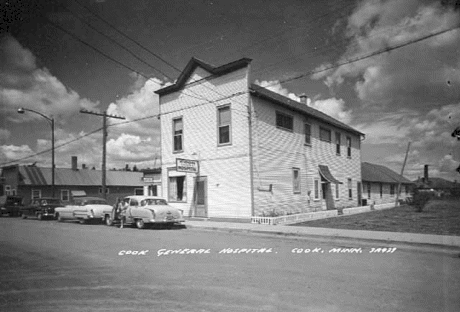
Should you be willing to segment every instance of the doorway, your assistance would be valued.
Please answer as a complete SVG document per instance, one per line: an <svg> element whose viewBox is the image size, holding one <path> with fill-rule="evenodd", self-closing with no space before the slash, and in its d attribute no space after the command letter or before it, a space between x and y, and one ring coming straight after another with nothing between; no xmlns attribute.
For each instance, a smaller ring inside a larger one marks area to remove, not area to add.
<svg viewBox="0 0 460 312"><path fill-rule="evenodd" d="M195 217L200 217L207 218L208 214L207 207L207 177L198 177L196 178L195 179L195 190L194 194L195 212Z"/></svg>

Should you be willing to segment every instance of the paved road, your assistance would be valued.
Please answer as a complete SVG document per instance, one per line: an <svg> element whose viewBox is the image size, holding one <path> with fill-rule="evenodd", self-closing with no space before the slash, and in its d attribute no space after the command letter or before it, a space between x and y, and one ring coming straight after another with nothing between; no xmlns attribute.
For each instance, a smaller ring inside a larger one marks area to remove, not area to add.
<svg viewBox="0 0 460 312"><path fill-rule="evenodd" d="M391 253L370 253L371 247L349 246L336 246L315 241L245 235L185 229L161 230L127 228L121 229L97 225L2 218L0 222L0 284L0 311L314 311L460 311L460 259L453 254L397 249ZM350 247L361 253L336 253L330 251L342 247ZM292 253L295 248L317 249L315 253ZM182 249L183 254L168 254L157 256L160 252ZM144 251L145 255L126 255L127 250ZM219 253L229 248L239 249L240 253Z"/></svg>

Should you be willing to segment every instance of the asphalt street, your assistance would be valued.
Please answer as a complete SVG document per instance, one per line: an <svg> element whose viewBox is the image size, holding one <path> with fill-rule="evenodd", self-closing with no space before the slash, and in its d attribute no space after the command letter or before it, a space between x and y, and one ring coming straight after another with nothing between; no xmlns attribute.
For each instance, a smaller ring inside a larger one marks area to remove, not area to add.
<svg viewBox="0 0 460 312"><path fill-rule="evenodd" d="M392 249L378 250L379 246L360 246L355 242L339 245L325 242L208 231L184 228L139 230L135 228L119 228L102 225L82 225L71 222L43 221L14 218L0 218L0 311L314 311L460 311L460 257L451 253L423 252L398 246Z"/></svg>

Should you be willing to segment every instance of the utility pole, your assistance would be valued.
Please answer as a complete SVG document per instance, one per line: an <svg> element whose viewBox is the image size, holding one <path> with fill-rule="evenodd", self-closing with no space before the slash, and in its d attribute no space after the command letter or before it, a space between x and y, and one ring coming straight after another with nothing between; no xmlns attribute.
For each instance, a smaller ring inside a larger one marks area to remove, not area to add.
<svg viewBox="0 0 460 312"><path fill-rule="evenodd" d="M124 119L125 119L125 117L113 115L108 115L106 111L102 113L94 112L82 109L79 113L84 113L103 117L103 143L102 164L102 194L103 198L106 198L106 143L108 134L107 129L107 118Z"/></svg>
<svg viewBox="0 0 460 312"><path fill-rule="evenodd" d="M405 157L403 165L401 171L401 176L402 178L403 174L407 159L409 150L410 148L411 142L409 142L407 148ZM399 196L401 189L401 182L398 183L396 199L395 203L395 207L399 206L398 205L399 200Z"/></svg>

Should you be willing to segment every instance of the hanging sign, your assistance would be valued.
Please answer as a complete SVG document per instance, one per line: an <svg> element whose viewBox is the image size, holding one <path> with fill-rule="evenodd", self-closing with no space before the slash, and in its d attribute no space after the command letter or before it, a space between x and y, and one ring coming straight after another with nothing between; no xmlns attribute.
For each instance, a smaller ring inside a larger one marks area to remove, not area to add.
<svg viewBox="0 0 460 312"><path fill-rule="evenodd" d="M199 162L196 160L192 160L176 158L176 171L181 172L198 173L199 171Z"/></svg>

